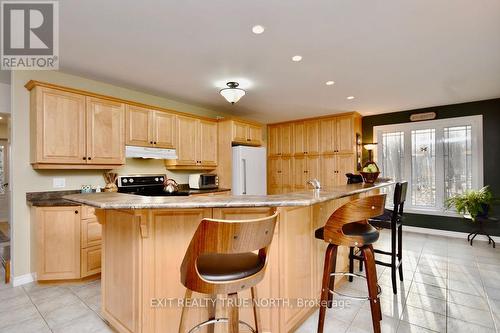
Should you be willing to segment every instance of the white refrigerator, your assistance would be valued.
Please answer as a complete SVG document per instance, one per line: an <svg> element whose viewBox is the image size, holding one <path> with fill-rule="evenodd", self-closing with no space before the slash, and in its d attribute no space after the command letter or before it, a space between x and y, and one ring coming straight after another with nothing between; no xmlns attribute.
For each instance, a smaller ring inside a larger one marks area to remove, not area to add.
<svg viewBox="0 0 500 333"><path fill-rule="evenodd" d="M232 168L232 191L233 195L267 195L266 167L267 163L266 154L266 149L262 147L233 146L232 151L233 155Z"/></svg>

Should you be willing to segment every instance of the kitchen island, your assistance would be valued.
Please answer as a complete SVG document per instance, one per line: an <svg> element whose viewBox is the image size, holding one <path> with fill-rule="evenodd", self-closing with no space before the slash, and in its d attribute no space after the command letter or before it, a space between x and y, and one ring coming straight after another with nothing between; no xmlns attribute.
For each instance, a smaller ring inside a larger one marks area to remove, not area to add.
<svg viewBox="0 0 500 333"><path fill-rule="evenodd" d="M323 259L326 243L314 239L314 231L323 225L334 210L351 200L378 192L380 188L391 186L393 182L381 182L374 184L354 184L334 187L318 191L314 190L294 193L264 196L178 197L148 197L117 193L74 194L63 197L78 203L95 207L98 220L103 226L102 265L102 312L106 320L119 332L177 332L181 313L181 303L185 290L180 281L180 266L188 245L198 225L203 218L238 219L251 219L271 215L275 209L280 213L272 244L265 278L257 287L257 297L260 301L260 332L289 332L297 328L316 308L313 301L319 299ZM187 328L207 319L207 303L200 302L187 310ZM252 306L242 306L239 318L253 325ZM337 269L343 269L347 262L347 249L341 249ZM241 293L240 298L250 299L249 291ZM224 316L224 308L217 307L218 316ZM217 327L225 330L224 324Z"/></svg>

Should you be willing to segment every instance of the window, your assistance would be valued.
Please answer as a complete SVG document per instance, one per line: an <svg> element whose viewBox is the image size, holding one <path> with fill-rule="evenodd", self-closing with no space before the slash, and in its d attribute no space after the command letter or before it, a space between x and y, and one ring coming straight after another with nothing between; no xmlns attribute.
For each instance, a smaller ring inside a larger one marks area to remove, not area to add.
<svg viewBox="0 0 500 333"><path fill-rule="evenodd" d="M447 198L473 188L477 189L483 187L482 122L482 116L471 116L419 122L374 127L374 134L378 143L376 160L381 170L381 176L399 180L408 180L409 186L406 203L407 210L411 212L448 215L455 215L445 210L444 203ZM392 205L392 200L388 200L388 206Z"/></svg>

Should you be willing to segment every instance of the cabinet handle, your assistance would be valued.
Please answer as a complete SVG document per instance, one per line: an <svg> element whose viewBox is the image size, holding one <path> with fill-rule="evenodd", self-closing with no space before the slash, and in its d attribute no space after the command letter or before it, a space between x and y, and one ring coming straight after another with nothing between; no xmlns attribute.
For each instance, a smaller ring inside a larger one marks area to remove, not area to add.
<svg viewBox="0 0 500 333"><path fill-rule="evenodd" d="M150 144L153 144L153 141L150 141Z"/></svg>
<svg viewBox="0 0 500 333"><path fill-rule="evenodd" d="M74 210L76 211L73 213L78 214L78 210Z"/></svg>
<svg viewBox="0 0 500 333"><path fill-rule="evenodd" d="M88 160L91 160L91 157L88 157Z"/></svg>
<svg viewBox="0 0 500 333"><path fill-rule="evenodd" d="M83 160L87 160L87 157L83 157Z"/></svg>
<svg viewBox="0 0 500 333"><path fill-rule="evenodd" d="M158 143L155 141L152 143L156 145Z"/></svg>

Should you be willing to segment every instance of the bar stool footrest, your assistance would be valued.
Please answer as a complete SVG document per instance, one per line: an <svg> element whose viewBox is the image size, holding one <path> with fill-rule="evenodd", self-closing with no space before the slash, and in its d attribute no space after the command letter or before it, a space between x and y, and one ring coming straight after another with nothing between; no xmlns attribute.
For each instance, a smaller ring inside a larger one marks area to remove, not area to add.
<svg viewBox="0 0 500 333"><path fill-rule="evenodd" d="M328 293L336 295L343 297L352 299L357 300L371 300L371 298L370 297L358 296L349 295L341 293L337 291L328 289ZM363 275L355 273L345 272L333 272L335 273L330 273L330 277L335 276L346 276L365 279L366 280L367 278ZM377 284L377 298L379 297L382 291L380 286L381 285Z"/></svg>
<svg viewBox="0 0 500 333"><path fill-rule="evenodd" d="M229 322L228 318L213 318L215 319L210 319L201 323L198 324L189 330L188 333L196 332L198 330L204 327L209 325L213 325L221 323L223 323L227 324ZM256 333L256 330L249 324L241 320L239 320L239 324L242 325L246 326L252 333Z"/></svg>

